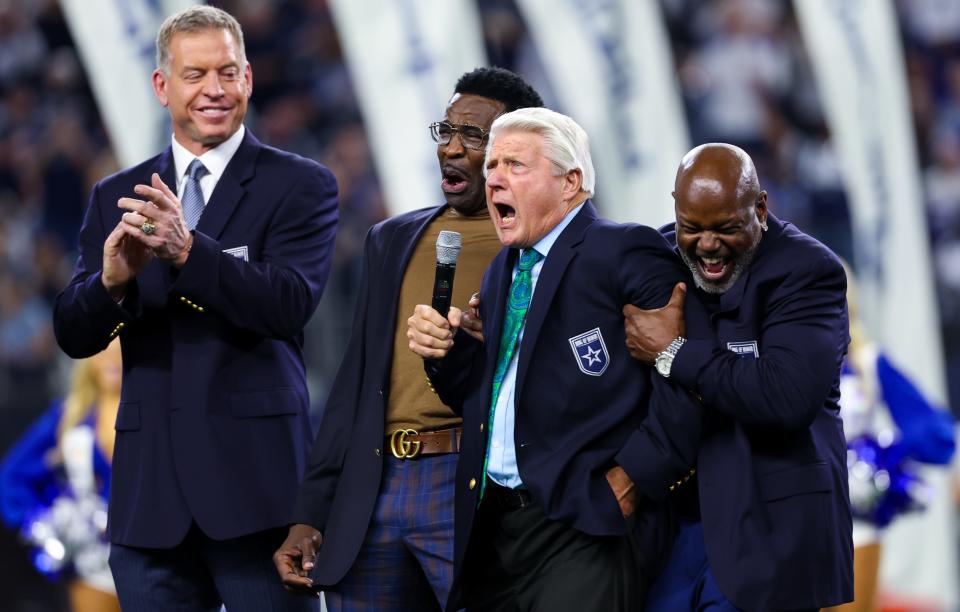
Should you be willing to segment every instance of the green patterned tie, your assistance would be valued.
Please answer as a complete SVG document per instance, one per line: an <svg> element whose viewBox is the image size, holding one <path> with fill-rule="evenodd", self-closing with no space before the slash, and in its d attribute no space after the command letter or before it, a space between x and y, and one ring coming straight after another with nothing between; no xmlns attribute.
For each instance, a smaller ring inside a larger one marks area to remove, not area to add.
<svg viewBox="0 0 960 612"><path fill-rule="evenodd" d="M488 430L492 435L495 410L502 383L515 351L520 331L523 325L532 295L532 281L531 268L544 257L533 248L522 251L518 271L511 284L504 320L491 393L491 403L488 420ZM488 446L484 461L483 479L481 487L481 499L485 488L487 463L490 441L488 437Z"/></svg>

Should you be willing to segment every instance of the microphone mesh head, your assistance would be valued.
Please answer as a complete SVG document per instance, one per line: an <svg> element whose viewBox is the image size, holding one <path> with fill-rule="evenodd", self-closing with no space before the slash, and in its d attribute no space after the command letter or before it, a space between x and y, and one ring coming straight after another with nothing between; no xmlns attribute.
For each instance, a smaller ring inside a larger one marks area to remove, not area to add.
<svg viewBox="0 0 960 612"><path fill-rule="evenodd" d="M455 264L459 255L461 248L461 233L454 231L444 231L439 232L436 244L437 262L441 264L450 265Z"/></svg>

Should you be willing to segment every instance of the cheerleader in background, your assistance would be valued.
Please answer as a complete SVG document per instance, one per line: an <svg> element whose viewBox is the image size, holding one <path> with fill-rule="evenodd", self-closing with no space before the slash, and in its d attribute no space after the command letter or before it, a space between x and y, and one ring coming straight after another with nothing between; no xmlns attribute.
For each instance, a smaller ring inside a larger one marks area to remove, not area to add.
<svg viewBox="0 0 960 612"><path fill-rule="evenodd" d="M853 523L855 600L842 606L826 609L841 612L871 612L876 609L882 530L899 515L907 511L922 510L929 492L917 474L917 463L944 465L949 463L955 450L954 421L949 411L931 405L918 390L865 334L857 314L855 281L851 272L847 267L850 330L851 340L840 383L840 407L848 449L849 482Z"/></svg>
<svg viewBox="0 0 960 612"><path fill-rule="evenodd" d="M105 534L110 465L114 444L114 426L118 409L122 376L121 352L118 338L99 354L75 363L69 392L64 400L56 402L31 428L0 463L0 511L5 524L20 531L25 541L31 545L34 564L42 572L50 576L68 577L68 595L73 612L108 612L120 610L108 564L109 549Z"/></svg>

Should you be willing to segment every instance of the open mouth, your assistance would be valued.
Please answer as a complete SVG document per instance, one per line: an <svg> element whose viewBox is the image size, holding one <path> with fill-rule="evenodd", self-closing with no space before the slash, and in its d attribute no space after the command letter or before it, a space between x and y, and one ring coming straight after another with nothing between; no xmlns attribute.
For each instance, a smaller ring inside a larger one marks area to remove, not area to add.
<svg viewBox="0 0 960 612"><path fill-rule="evenodd" d="M727 258L721 257L712 257L698 256L697 261L700 272L707 281L714 282L720 281L726 277L731 264Z"/></svg>
<svg viewBox="0 0 960 612"><path fill-rule="evenodd" d="M512 224L516 217L516 212L515 208L507 204L499 203L494 203L499 219L499 225L502 227L506 227Z"/></svg>
<svg viewBox="0 0 960 612"><path fill-rule="evenodd" d="M452 166L444 166L442 170L442 178L441 187L444 193L453 194L461 193L469 186L469 182L465 173Z"/></svg>

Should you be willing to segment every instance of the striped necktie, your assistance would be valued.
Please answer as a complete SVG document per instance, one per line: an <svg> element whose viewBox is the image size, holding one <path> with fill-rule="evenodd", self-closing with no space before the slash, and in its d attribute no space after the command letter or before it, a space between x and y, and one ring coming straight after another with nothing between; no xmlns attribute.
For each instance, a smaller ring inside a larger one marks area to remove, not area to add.
<svg viewBox="0 0 960 612"><path fill-rule="evenodd" d="M180 200L182 205L185 222L190 230L194 230L204 210L204 199L199 180L209 173L207 169L199 159L194 159L188 167L187 174Z"/></svg>

